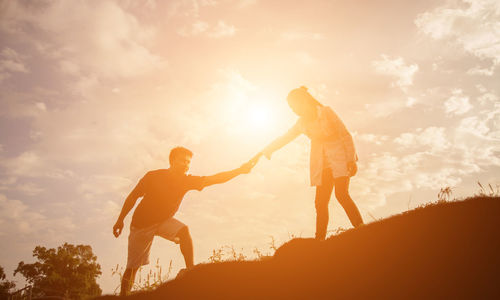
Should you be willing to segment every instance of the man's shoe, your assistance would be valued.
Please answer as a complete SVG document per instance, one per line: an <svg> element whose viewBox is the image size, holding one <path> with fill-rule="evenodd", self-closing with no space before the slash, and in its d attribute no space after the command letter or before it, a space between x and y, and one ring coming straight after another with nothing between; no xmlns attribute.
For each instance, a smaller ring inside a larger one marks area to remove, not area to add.
<svg viewBox="0 0 500 300"><path fill-rule="evenodd" d="M176 279L178 279L184 276L188 271L188 269L186 268L182 268L184 269L181 269L178 273L176 277Z"/></svg>

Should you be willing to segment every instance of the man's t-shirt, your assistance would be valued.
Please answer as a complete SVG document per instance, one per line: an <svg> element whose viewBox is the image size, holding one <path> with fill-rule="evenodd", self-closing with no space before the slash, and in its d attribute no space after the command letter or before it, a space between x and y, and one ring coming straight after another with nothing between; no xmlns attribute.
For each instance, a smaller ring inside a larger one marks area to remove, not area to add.
<svg viewBox="0 0 500 300"><path fill-rule="evenodd" d="M140 180L135 189L143 198L135 210L132 219L131 226L138 228L143 228L160 223L169 218L174 216L178 209L185 194L190 190L203 190L203 178L205 177L171 173L170 169L160 169L149 172Z"/></svg>

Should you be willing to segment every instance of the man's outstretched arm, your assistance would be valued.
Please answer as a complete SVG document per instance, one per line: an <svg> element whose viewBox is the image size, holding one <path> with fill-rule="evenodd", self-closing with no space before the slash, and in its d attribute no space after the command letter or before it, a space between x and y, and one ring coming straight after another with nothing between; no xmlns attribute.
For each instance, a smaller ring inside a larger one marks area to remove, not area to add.
<svg viewBox="0 0 500 300"><path fill-rule="evenodd" d="M130 211L134 206L138 198L144 195L142 188L141 180L128 196L125 201L122 208L121 212L114 226L113 227L113 233L115 237L118 237L121 233L124 226L123 222L125 218Z"/></svg>
<svg viewBox="0 0 500 300"><path fill-rule="evenodd" d="M216 184L224 183L232 179L241 174L248 174L256 164L262 154L260 152L250 160L238 168L232 170L219 173L209 176L204 177L203 185L204 187Z"/></svg>

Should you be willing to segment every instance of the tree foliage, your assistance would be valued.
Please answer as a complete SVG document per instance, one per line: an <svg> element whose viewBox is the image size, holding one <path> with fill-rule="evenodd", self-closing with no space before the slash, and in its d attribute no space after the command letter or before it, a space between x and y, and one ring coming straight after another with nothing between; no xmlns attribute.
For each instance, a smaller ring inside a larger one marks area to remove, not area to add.
<svg viewBox="0 0 500 300"><path fill-rule="evenodd" d="M19 262L18 266L14 272L14 275L18 273L24 276L29 283L33 285L33 296L61 296L68 297L72 299L81 299L100 295L102 291L96 281L96 279L101 273L101 268L97 261L97 257L93 254L92 249L89 245L74 245L66 243L56 249L52 248L48 249L44 247L38 246L33 250L33 256L38 260L34 263L28 264L23 261Z"/></svg>
<svg viewBox="0 0 500 300"><path fill-rule="evenodd" d="M12 289L15 288L15 283L6 279L6 275L4 271L3 267L0 266L0 298L1 300L6 299L8 299L8 296Z"/></svg>

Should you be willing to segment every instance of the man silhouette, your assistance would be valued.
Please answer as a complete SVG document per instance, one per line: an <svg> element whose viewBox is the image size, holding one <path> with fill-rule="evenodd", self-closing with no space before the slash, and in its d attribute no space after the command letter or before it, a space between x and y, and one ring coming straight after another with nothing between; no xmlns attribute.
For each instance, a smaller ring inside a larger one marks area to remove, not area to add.
<svg viewBox="0 0 500 300"><path fill-rule="evenodd" d="M166 169L161 169L148 172L138 183L125 200L120 214L113 228L113 233L116 238L121 234L124 225L123 220L135 204L138 198L143 197L133 214L128 241L128 251L127 266L122 278L120 295L123 296L129 293L133 284L138 267L149 263L149 255L154 235L159 236L179 244L181 252L184 257L186 268L190 270L194 265L192 240L187 226L173 217L180 205L185 194L190 190L196 190L200 191L207 186L226 182L241 174L248 174L259 159L258 155L237 169L220 173L210 176L197 176L187 175L193 153L184 147L177 147L171 150L169 157L170 167Z"/></svg>

